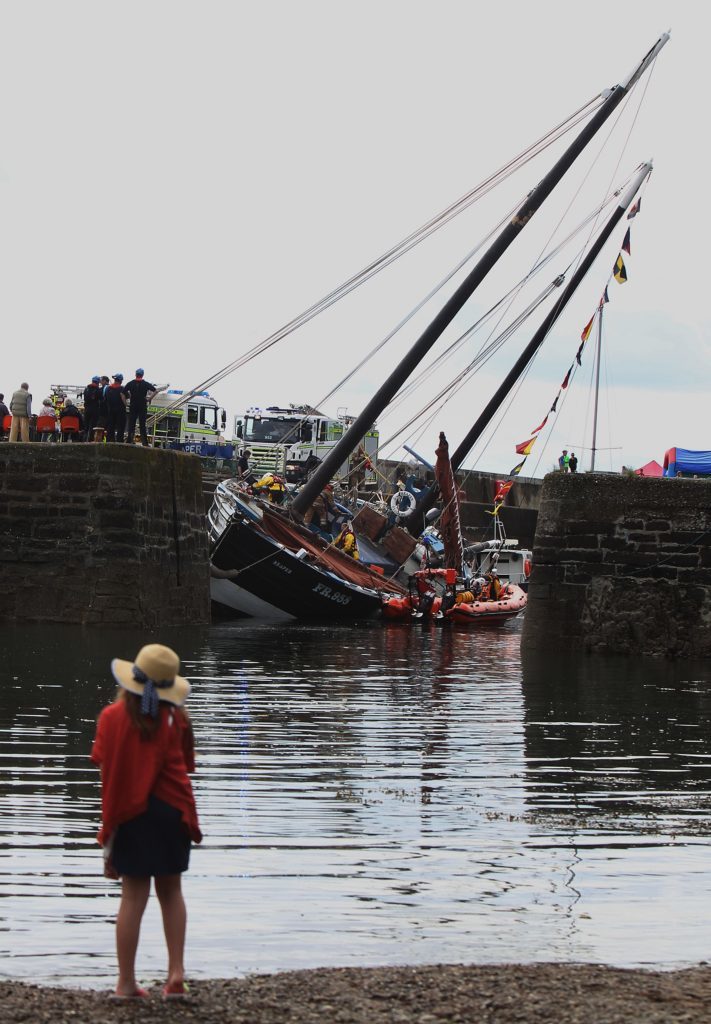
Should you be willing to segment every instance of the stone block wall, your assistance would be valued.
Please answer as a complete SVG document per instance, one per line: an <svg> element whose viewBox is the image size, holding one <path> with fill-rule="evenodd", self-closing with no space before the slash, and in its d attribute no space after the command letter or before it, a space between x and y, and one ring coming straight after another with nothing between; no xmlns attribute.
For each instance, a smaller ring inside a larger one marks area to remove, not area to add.
<svg viewBox="0 0 711 1024"><path fill-rule="evenodd" d="M114 444L16 444L0 444L0 621L43 621L152 627L209 622L209 567L200 463L197 457L175 452Z"/></svg>
<svg viewBox="0 0 711 1024"><path fill-rule="evenodd" d="M657 479L600 474L551 474L545 477L534 545L533 568L523 630L523 645L531 648L568 647L614 653L691 657L711 654L711 479Z"/></svg>

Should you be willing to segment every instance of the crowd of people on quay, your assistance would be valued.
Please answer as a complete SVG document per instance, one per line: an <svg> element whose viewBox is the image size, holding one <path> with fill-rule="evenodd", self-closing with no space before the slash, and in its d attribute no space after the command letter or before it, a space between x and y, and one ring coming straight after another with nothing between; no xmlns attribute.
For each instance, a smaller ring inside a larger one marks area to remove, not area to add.
<svg viewBox="0 0 711 1024"><path fill-rule="evenodd" d="M83 390L81 406L59 388L44 400L36 416L32 411L32 396L27 382L23 382L6 405L4 393L0 393L0 435L13 442L72 440L92 442L103 441L134 444L137 431L144 446L148 446L147 425L148 403L158 389L145 379L143 368L137 368L133 379L124 384L124 375L118 372L110 378L106 375L94 375Z"/></svg>

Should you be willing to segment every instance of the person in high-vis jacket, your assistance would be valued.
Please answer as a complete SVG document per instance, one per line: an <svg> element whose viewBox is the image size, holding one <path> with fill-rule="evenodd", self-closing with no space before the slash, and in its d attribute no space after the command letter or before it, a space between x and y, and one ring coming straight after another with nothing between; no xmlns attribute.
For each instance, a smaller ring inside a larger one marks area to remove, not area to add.
<svg viewBox="0 0 711 1024"><path fill-rule="evenodd" d="M282 477L275 473L266 473L262 478L252 485L253 491L258 494L265 493L271 503L281 505L285 499L286 493L286 484Z"/></svg>
<svg viewBox="0 0 711 1024"><path fill-rule="evenodd" d="M339 533L334 542L334 546L353 558L355 561L360 559L356 535L350 522L346 522Z"/></svg>

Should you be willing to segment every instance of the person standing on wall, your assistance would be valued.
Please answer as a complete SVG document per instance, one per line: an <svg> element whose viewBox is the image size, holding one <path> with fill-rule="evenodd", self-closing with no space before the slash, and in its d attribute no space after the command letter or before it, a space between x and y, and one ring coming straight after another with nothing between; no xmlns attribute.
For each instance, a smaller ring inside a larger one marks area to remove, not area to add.
<svg viewBox="0 0 711 1024"><path fill-rule="evenodd" d="M559 470L565 473L569 471L569 456L567 450L563 450L561 455L558 461Z"/></svg>
<svg viewBox="0 0 711 1024"><path fill-rule="evenodd" d="M576 473L578 465L578 460L574 453L571 452L569 459L568 468L571 473Z"/></svg>
<svg viewBox="0 0 711 1024"><path fill-rule="evenodd" d="M99 423L99 415L102 398L102 390L100 386L100 377L95 374L83 392L84 408L85 441L90 441L94 440L94 431Z"/></svg>
<svg viewBox="0 0 711 1024"><path fill-rule="evenodd" d="M119 373L113 376L111 385L105 388L104 395L107 407L108 422L107 437L107 442L114 442L123 443L126 420L126 397L123 385L123 375Z"/></svg>
<svg viewBox="0 0 711 1024"><path fill-rule="evenodd" d="M249 459L251 452L248 448L244 448L241 452L236 461L236 467L238 471L238 475L242 479L246 478L250 472L250 468Z"/></svg>
<svg viewBox="0 0 711 1024"><path fill-rule="evenodd" d="M29 427L31 412L31 397L28 383L23 382L18 390L13 393L10 404L10 411L12 418L9 440L11 442L17 442L19 433L22 442L29 442Z"/></svg>
<svg viewBox="0 0 711 1024"><path fill-rule="evenodd" d="M129 410L128 430L126 442L130 444L135 443L135 430L137 420L139 425L142 445L148 447L148 442L146 426L148 402L157 391L155 386L144 380L144 368L138 368L135 372L135 379L129 382L124 389L130 403Z"/></svg>

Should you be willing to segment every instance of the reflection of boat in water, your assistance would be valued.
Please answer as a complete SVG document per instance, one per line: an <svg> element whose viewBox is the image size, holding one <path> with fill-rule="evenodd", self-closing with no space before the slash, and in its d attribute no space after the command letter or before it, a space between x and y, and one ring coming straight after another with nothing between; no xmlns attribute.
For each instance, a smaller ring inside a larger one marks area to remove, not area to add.
<svg viewBox="0 0 711 1024"><path fill-rule="evenodd" d="M481 282L521 232L576 159L654 59L668 37L663 35L626 79L601 95L598 109L565 152L527 197L455 290L426 329L301 488L285 513L260 503L250 503L248 509L221 488L209 513L214 600L251 614L276 613L297 618L355 618L375 612L375 605L392 593L402 594L402 589L374 571L356 563L309 532L299 522L328 483L359 445L387 406L474 293ZM503 402L502 388L507 395L533 357L649 173L649 165L638 170L602 231L580 262L563 293L451 459L456 469ZM463 575L462 592L469 580ZM248 611L248 605L261 610Z"/></svg>
<svg viewBox="0 0 711 1024"><path fill-rule="evenodd" d="M379 615L383 594L403 594L402 588L336 549L310 530L295 523L273 505L250 497L230 483L220 483L208 515L211 551L211 594L213 602L237 615L276 619L360 619Z"/></svg>

